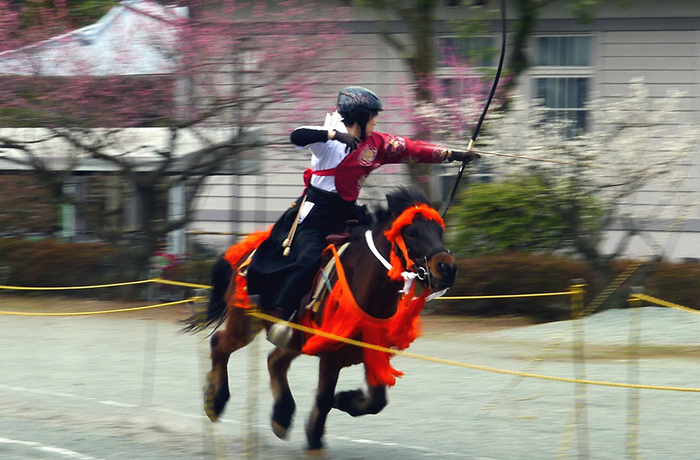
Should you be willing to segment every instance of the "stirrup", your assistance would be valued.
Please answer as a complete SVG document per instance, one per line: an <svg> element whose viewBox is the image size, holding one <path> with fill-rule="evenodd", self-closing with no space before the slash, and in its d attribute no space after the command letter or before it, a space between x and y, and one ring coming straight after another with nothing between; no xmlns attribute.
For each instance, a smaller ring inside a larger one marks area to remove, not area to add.
<svg viewBox="0 0 700 460"><path fill-rule="evenodd" d="M284 324L280 323L274 323L269 329L267 333L267 340L274 345L281 349L286 349L289 345L294 335L294 329Z"/></svg>

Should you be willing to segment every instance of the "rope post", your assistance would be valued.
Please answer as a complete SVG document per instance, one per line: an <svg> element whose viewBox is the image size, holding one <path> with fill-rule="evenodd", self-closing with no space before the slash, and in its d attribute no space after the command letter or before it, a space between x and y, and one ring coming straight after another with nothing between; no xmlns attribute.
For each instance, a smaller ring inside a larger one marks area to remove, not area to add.
<svg viewBox="0 0 700 460"><path fill-rule="evenodd" d="M641 317L643 302L637 295L644 294L644 288L640 286L635 286L630 289L630 295L627 302L630 312L629 346L627 351L628 357L628 382L631 384L639 384L639 361L641 330ZM639 388L629 388L628 393L628 428L626 440L626 445L627 457L631 460L637 460L641 458L641 454L639 446L640 426L640 392Z"/></svg>
<svg viewBox="0 0 700 460"><path fill-rule="evenodd" d="M573 331L572 344L572 357L574 365L574 373L577 380L586 380L585 355L584 347L585 343L584 332L582 323L583 315L585 289L586 285L585 280L581 279L571 279L569 289L571 293L571 314ZM587 395L586 385L582 384L576 384L575 389L574 422L577 435L579 459L589 459L586 405Z"/></svg>
<svg viewBox="0 0 700 460"><path fill-rule="evenodd" d="M257 431L258 427L257 419L258 401L258 389L260 381L261 368L260 364L261 354L261 346L260 339L255 336L259 332L257 318L246 316L247 329L247 333L251 339L248 348L248 368L249 366L247 395L245 407L245 418L246 420L244 449L243 456L244 460L257 460L259 457L259 447L260 439Z"/></svg>
<svg viewBox="0 0 700 460"><path fill-rule="evenodd" d="M219 424L213 423L206 417L202 417L204 450L209 452L214 460L226 460L226 446L225 441L219 430ZM202 377L201 385L203 390L206 390L208 384L207 375L211 364L209 335L203 334L196 338L196 351L199 368L199 373ZM202 288L198 288L194 290L195 296L189 307L192 314L201 315L206 315L209 300L210 290Z"/></svg>
<svg viewBox="0 0 700 460"><path fill-rule="evenodd" d="M641 286L635 286L630 288L630 293L627 302L628 308L638 308L643 307L643 301L637 296L641 294L645 294L645 289Z"/></svg>
<svg viewBox="0 0 700 460"><path fill-rule="evenodd" d="M583 310L584 301L585 289L587 285L584 279L570 279L569 291L571 294L570 317L572 319L576 319L580 315Z"/></svg>

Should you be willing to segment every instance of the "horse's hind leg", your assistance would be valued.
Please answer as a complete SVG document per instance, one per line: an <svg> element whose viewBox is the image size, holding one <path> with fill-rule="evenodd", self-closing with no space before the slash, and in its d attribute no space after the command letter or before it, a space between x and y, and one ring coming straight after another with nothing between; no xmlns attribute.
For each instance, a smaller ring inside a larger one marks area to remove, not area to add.
<svg viewBox="0 0 700 460"><path fill-rule="evenodd" d="M204 410L211 421L216 421L222 412L230 396L227 367L231 353L249 344L260 330L260 326L256 324L250 317L246 316L245 311L239 308L229 308L226 329L217 331L213 334L210 342L212 367L207 376L207 381L204 393Z"/></svg>
<svg viewBox="0 0 700 460"><path fill-rule="evenodd" d="M340 392L335 396L333 407L349 414L354 417L356 416L379 413L387 404L386 385L370 386L367 394L360 389L348 391Z"/></svg>
<svg viewBox="0 0 700 460"><path fill-rule="evenodd" d="M284 350L276 348L268 355L268 369L270 377L270 385L274 400L273 411L271 422L273 431L278 438L285 439L292 422L296 406L289 385L287 375L291 362L299 355L297 352Z"/></svg>

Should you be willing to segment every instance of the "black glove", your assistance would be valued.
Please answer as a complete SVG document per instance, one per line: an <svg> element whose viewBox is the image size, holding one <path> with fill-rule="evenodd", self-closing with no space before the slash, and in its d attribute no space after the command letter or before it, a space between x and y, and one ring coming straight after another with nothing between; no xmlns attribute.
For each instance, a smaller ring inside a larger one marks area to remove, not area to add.
<svg viewBox="0 0 700 460"><path fill-rule="evenodd" d="M340 132L334 129L334 136L333 140L336 140L346 145L346 150L345 148L346 153L356 150L358 145L361 143L361 140L351 134L347 133Z"/></svg>
<svg viewBox="0 0 700 460"><path fill-rule="evenodd" d="M455 161L462 161L468 163L476 159L482 158L479 154L473 152L458 150L448 150L446 160L450 162Z"/></svg>

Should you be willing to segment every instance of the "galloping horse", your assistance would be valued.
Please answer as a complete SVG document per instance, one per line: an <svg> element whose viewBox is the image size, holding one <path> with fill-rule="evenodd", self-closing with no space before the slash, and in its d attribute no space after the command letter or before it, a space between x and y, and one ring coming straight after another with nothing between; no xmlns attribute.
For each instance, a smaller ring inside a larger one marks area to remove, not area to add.
<svg viewBox="0 0 700 460"><path fill-rule="evenodd" d="M429 294L449 288L455 280L456 270L455 260L443 244L444 225L438 213L428 205L428 200L422 192L401 188L387 196L388 209L376 210L372 227L354 227L349 244L340 256L334 247L331 256L336 262L336 274L332 276L333 288L325 302L317 312L307 310L301 314L300 323L327 333L362 341L387 348L406 349L418 334L420 312ZM291 348L284 350L276 348L269 354L267 361L274 401L272 423L273 432L283 440L286 436L295 411L295 403L288 384L287 373L291 363L301 353L312 354L320 357L320 374L315 404L305 429L309 451L321 451L326 418L331 409L335 408L355 416L379 413L387 403L386 390L401 373L389 365L390 353L347 344L324 335L306 334L305 343L293 342ZM264 232L230 248L225 259L220 259L214 267L212 292L206 318L193 317L187 320L190 331L203 329L212 324L220 325L226 320L226 328L215 332L211 339L212 368L207 377L208 386L205 390L205 411L212 421L217 420L229 398L227 363L231 353L249 344L262 327L259 320L250 314L250 300L245 291L245 280L240 269L250 251L266 237ZM334 393L341 368L364 362L368 391L355 390ZM272 323L263 320L262 325L267 329Z"/></svg>

